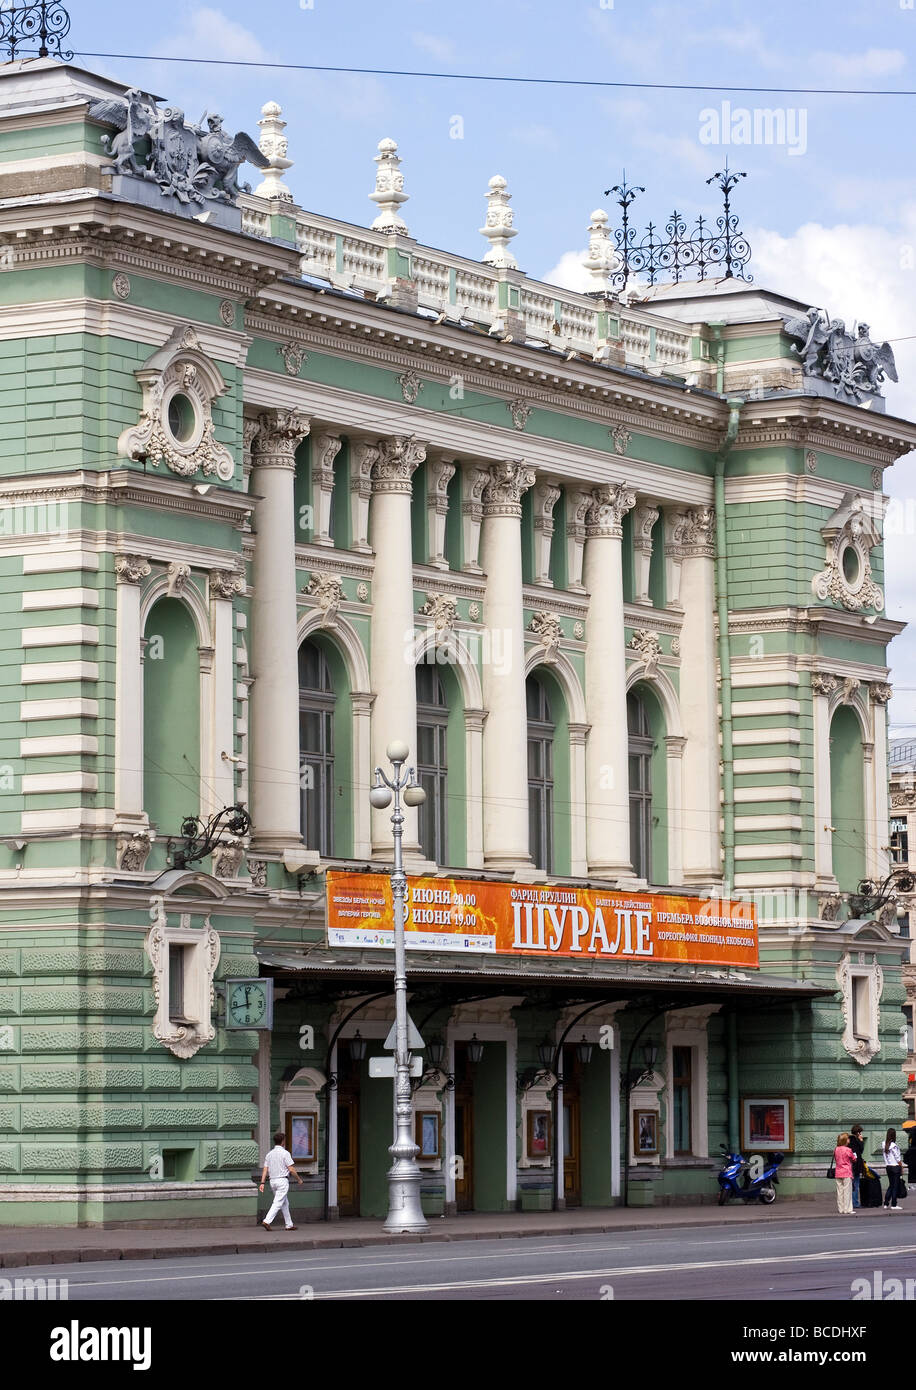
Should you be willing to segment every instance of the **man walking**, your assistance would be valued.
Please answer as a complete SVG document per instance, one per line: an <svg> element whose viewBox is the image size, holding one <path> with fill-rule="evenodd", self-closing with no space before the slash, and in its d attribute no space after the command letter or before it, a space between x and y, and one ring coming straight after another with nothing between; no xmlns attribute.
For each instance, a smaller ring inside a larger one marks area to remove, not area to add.
<svg viewBox="0 0 916 1390"><path fill-rule="evenodd" d="M272 1205L262 1224L269 1229L278 1211L282 1211L286 1230L296 1229L291 1217L288 1200L289 1182L289 1175L293 1174L302 1186L302 1180L295 1168L292 1156L284 1146L285 1134L281 1129L274 1134L274 1146L265 1157L259 1192L263 1193L265 1181L269 1178L274 1197Z"/></svg>

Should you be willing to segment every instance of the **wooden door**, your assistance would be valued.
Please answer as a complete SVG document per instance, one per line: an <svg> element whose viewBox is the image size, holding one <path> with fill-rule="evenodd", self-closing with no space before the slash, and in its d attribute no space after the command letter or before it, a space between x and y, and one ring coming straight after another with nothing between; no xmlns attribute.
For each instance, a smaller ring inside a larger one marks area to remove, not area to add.
<svg viewBox="0 0 916 1390"><path fill-rule="evenodd" d="M565 1047L564 1052L564 1195L567 1206L581 1206L581 1161L580 1066L573 1047Z"/></svg>
<svg viewBox="0 0 916 1390"><path fill-rule="evenodd" d="M337 1130L338 1134L337 1171L338 1208L340 1217L359 1216L359 1098L356 1089L338 1090L337 1099Z"/></svg>
<svg viewBox="0 0 916 1390"><path fill-rule="evenodd" d="M473 1068L468 1062L466 1042L456 1042L455 1047L455 1138L454 1157L462 1161L456 1164L455 1191L456 1210L460 1212L474 1210L473 1179L474 1158L473 1091Z"/></svg>
<svg viewBox="0 0 916 1390"><path fill-rule="evenodd" d="M455 1198L457 1211L473 1211L473 1101L471 1095L455 1096L455 1157L461 1159L460 1164L456 1164Z"/></svg>

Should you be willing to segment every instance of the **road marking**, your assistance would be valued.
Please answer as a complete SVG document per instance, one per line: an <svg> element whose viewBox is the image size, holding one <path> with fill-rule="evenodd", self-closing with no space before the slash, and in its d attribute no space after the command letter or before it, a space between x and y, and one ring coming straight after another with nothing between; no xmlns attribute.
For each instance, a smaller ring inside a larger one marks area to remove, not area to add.
<svg viewBox="0 0 916 1390"><path fill-rule="evenodd" d="M901 1253L898 1247L889 1249L829 1251L800 1255L747 1258L737 1260L693 1262L685 1264L652 1265L610 1268L585 1271L556 1271L540 1274L523 1274L490 1279L455 1281L433 1284L419 1284L321 1292L316 1290L311 1296L315 1299L359 1298L386 1295L457 1291L465 1289L511 1287L573 1280L619 1278L662 1273L690 1273L703 1270L794 1263L815 1263L833 1259L854 1259L863 1256L887 1256ZM252 1301L301 1299L301 1295L297 1294L253 1295Z"/></svg>

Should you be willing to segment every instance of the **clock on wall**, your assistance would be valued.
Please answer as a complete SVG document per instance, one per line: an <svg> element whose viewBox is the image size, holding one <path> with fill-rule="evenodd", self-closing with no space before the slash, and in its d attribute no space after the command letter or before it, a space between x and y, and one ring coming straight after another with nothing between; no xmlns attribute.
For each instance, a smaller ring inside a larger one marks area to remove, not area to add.
<svg viewBox="0 0 916 1390"><path fill-rule="evenodd" d="M227 981L226 992L226 1011L225 1026L229 1029L271 1029L273 1020L273 978L248 978Z"/></svg>

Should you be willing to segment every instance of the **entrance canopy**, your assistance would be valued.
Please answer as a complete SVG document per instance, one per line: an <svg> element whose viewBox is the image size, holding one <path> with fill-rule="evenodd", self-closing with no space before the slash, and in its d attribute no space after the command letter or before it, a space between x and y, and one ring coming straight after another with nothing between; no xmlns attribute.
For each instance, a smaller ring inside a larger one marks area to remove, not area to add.
<svg viewBox="0 0 916 1390"><path fill-rule="evenodd" d="M412 951L408 967L408 989L414 994L466 997L469 992L481 996L509 993L536 997L541 1004L552 998L558 1003L581 999L623 1000L653 1005L670 998L672 1006L739 1001L751 1006L790 1004L836 995L836 989L754 970L683 965L646 966L624 962L617 964L596 961L534 960L488 956L451 957L443 962L442 955ZM393 987L393 952L373 950L369 952L313 947L298 951L262 948L255 951L262 966L274 976L296 979L297 992L326 995L375 993Z"/></svg>

